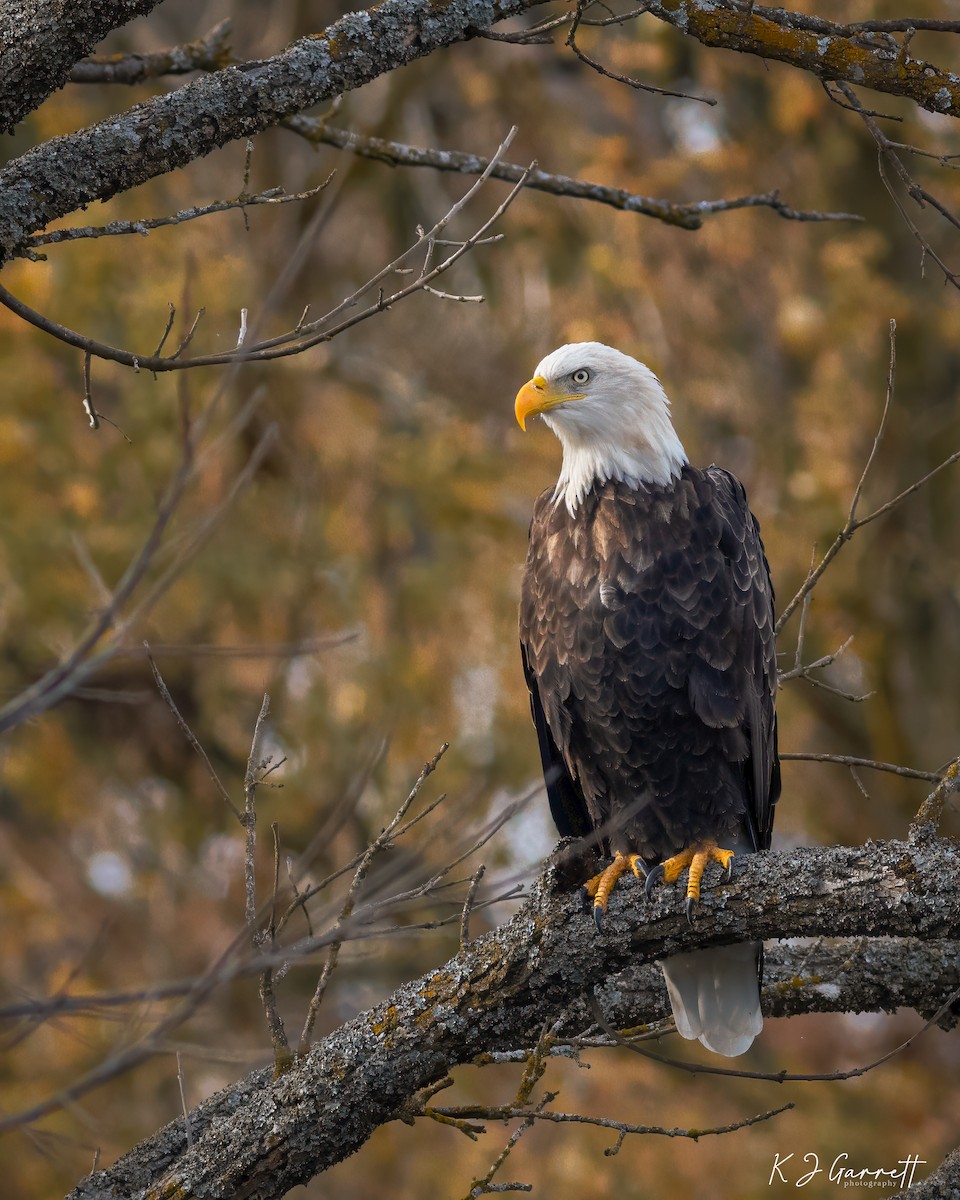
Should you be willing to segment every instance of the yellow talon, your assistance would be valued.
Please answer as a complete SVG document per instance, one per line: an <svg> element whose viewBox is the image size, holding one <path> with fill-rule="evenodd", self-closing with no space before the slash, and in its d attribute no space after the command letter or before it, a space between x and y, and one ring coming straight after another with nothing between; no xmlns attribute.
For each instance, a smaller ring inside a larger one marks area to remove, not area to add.
<svg viewBox="0 0 960 1200"><path fill-rule="evenodd" d="M598 930L602 928L603 917L606 912L609 899L621 875L630 869L638 879L643 879L645 874L640 855L632 854L626 856L617 851L613 861L601 872L587 881L583 886L587 896L593 899L593 907L594 917Z"/></svg>
<svg viewBox="0 0 960 1200"><path fill-rule="evenodd" d="M720 847L713 841L693 847L689 847L667 860L648 874L646 884L647 895L651 895L653 887L660 879L669 884L676 882L683 870L689 868L686 908L688 919L692 919L692 914L696 905L699 901L702 877L707 864L711 861L719 863L724 869L726 877L729 880L734 852Z"/></svg>

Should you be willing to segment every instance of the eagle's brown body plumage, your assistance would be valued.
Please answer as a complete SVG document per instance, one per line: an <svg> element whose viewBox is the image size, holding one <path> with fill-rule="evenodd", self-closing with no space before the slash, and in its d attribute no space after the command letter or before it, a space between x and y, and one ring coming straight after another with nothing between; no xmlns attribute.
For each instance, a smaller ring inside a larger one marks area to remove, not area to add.
<svg viewBox="0 0 960 1200"><path fill-rule="evenodd" d="M776 678L772 589L759 532L737 479L716 467L699 470L686 464L674 483L636 487L610 480L589 490L574 515L548 491L538 499L533 518L520 607L520 639L554 819L562 834L583 835L599 829L610 850L640 854L649 866L710 837L752 850L767 849L779 783L773 698Z"/></svg>

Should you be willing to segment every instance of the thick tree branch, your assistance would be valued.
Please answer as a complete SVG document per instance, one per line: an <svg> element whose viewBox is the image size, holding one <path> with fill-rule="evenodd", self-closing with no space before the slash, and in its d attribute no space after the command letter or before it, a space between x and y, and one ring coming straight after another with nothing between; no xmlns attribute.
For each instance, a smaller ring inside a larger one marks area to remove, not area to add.
<svg viewBox="0 0 960 1200"><path fill-rule="evenodd" d="M919 838L912 842L869 843L863 847L802 849L750 858L731 887L708 888L694 929L688 926L673 888L647 903L638 887L623 886L615 895L605 933L596 935L575 894L558 889L556 871L546 871L518 915L505 926L471 944L442 967L398 990L388 1001L341 1027L277 1080L262 1070L208 1100L189 1115L194 1145L187 1147L183 1119L173 1123L108 1169L86 1178L72 1194L73 1200L101 1200L118 1195L274 1198L357 1150L379 1125L396 1117L412 1094L443 1077L452 1067L490 1053L534 1044L545 1023L567 1020L575 1033L577 1010L613 973L636 968L674 952L731 941L792 936L892 936L930 940L960 940L960 853L951 841ZM821 977L811 991L823 1005L837 998ZM901 972L897 981L905 1003L915 977ZM897 1000L888 992L884 1008Z"/></svg>
<svg viewBox="0 0 960 1200"><path fill-rule="evenodd" d="M885 40L864 38L862 28L846 35L824 21L818 30L810 29L810 18L784 10L726 7L711 0L652 0L647 11L711 48L725 48L798 67L823 80L836 80L907 98L928 111L960 116L960 76L919 59L911 57L906 49L892 46Z"/></svg>
<svg viewBox="0 0 960 1200"><path fill-rule="evenodd" d="M0 20L0 132L8 133L50 94L64 85L74 65L88 54L104 36L136 17L150 12L161 0L70 0L17 0L3 5Z"/></svg>
<svg viewBox="0 0 960 1200"><path fill-rule="evenodd" d="M472 31L523 11L544 0L385 0L371 9L344 16L319 35L303 37L275 57L231 67L197 79L170 93L151 98L122 114L78 132L56 138L27 152L0 171L0 262L5 261L26 236L90 202L107 199L194 160L231 141L246 138L316 104L362 86L378 76L472 35Z"/></svg>
<svg viewBox="0 0 960 1200"><path fill-rule="evenodd" d="M546 0L386 0L366 11L346 15L322 33L301 39L276 56L216 71L166 95L154 97L118 116L34 148L0 171L0 263L7 260L31 233L95 200L104 200L205 155L228 142L250 136L436 50L481 33L500 20L528 11ZM816 32L797 13L728 7L704 0L652 0L645 10L710 47L722 47L789 63L824 80L839 80L906 97L930 111L960 115L960 83L956 75L909 56L904 46L899 51L882 38L871 40L859 32ZM8 89L7 113L29 111L42 97L26 101ZM130 1L107 9L144 11L152 5ZM75 62L75 57L57 74L57 87Z"/></svg>

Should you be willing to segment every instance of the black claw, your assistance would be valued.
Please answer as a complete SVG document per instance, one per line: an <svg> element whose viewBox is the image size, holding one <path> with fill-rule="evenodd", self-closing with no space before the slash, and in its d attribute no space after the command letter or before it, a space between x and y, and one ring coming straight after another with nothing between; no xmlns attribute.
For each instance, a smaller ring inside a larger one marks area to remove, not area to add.
<svg viewBox="0 0 960 1200"><path fill-rule="evenodd" d="M581 906L581 911L585 913L592 904L592 898L586 886L582 886L579 890L579 895Z"/></svg>
<svg viewBox="0 0 960 1200"><path fill-rule="evenodd" d="M649 899L652 896L654 886L664 877L664 869L661 863L648 871L644 885L646 895Z"/></svg>
<svg viewBox="0 0 960 1200"><path fill-rule="evenodd" d="M688 896L685 907L686 918L691 927L694 923L694 916L697 910L699 904L699 900L691 896Z"/></svg>
<svg viewBox="0 0 960 1200"><path fill-rule="evenodd" d="M605 910L600 904L595 904L593 911L594 919L597 931L602 933Z"/></svg>
<svg viewBox="0 0 960 1200"><path fill-rule="evenodd" d="M734 858L731 858L724 869L721 882L728 883L732 880Z"/></svg>

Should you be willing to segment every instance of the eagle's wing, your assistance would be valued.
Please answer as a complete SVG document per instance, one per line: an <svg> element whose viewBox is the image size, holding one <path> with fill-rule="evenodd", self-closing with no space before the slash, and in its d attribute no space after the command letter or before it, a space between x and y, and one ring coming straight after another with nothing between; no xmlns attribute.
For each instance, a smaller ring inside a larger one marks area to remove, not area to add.
<svg viewBox="0 0 960 1200"><path fill-rule="evenodd" d="M781 791L775 704L777 677L774 624L774 591L758 525L749 509L744 488L733 475L713 465L703 472L715 485L717 510L720 520L720 548L727 563L733 585L732 596L739 643L737 671L727 677L726 688L744 687L746 704L740 703L740 724L748 738L749 755L744 767L750 803L748 810L753 822L757 849L769 849L773 822L773 810Z"/></svg>
<svg viewBox="0 0 960 1200"><path fill-rule="evenodd" d="M591 831L592 825L581 789L571 776L548 726L535 675L529 665L526 646L521 637L521 652L524 674L529 691L531 712L537 733L542 765L552 816L561 837L586 837Z"/></svg>

